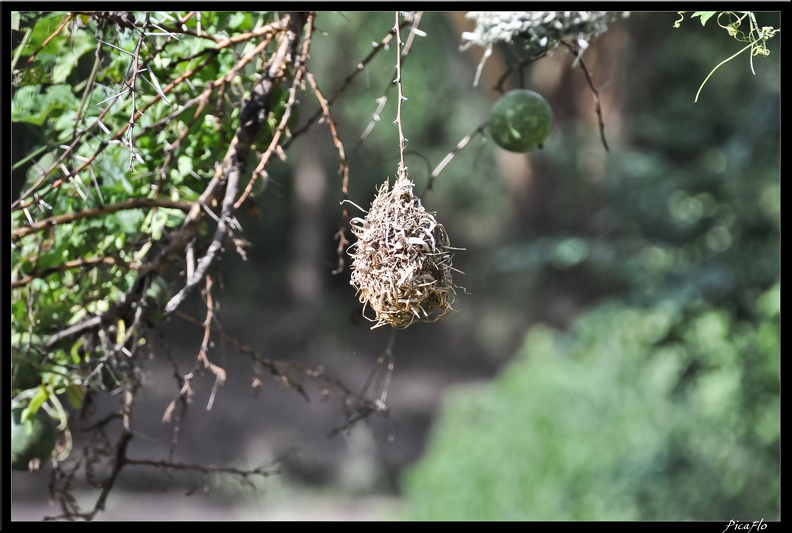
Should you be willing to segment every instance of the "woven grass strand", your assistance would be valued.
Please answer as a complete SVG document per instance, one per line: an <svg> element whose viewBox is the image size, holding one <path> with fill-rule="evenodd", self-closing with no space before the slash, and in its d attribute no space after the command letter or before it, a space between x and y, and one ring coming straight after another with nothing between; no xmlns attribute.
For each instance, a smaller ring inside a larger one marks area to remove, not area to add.
<svg viewBox="0 0 792 533"><path fill-rule="evenodd" d="M350 221L351 229L358 241L349 248L352 261L350 283L355 287L360 300L366 306L372 309L375 314L372 329L385 325L403 329L417 322L434 322L446 316L452 309L455 293L451 275L452 256L449 252L450 242L443 226L437 222L433 214L425 210L420 201L413 193L413 185L404 172L400 172L391 190L386 182L381 186L365 218L356 217Z"/></svg>

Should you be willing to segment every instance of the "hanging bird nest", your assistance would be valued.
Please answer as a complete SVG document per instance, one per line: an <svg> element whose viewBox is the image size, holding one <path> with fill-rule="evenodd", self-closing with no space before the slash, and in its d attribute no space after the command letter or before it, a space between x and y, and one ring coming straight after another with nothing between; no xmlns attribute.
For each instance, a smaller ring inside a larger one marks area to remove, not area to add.
<svg viewBox="0 0 792 533"><path fill-rule="evenodd" d="M570 12L468 12L465 17L477 20L474 32L462 32L463 50L473 44L487 47L499 42L511 43L522 47L532 56L557 47L562 40L574 40L581 39L588 41L604 33L612 22L628 16L629 12Z"/></svg>
<svg viewBox="0 0 792 533"><path fill-rule="evenodd" d="M455 293L451 275L452 261L450 242L442 224L438 223L432 213L427 212L413 193L413 184L401 170L391 190L386 181L380 188L365 218L356 217L350 221L351 229L358 241L349 248L352 259L350 282L356 289L361 302L368 306L375 312L372 329L388 324L396 328L405 328L416 322L435 322L448 314L452 309Z"/></svg>
<svg viewBox="0 0 792 533"><path fill-rule="evenodd" d="M569 12L468 12L465 17L476 20L476 26L474 32L463 32L461 49L464 50L473 45L483 46L485 50L477 70L474 85L477 85L483 67L493 50L493 46L498 43L507 43L525 51L529 57L536 57L557 47L562 41L569 40L576 42L581 47L587 46L589 41L604 33L612 22L628 16L630 12Z"/></svg>

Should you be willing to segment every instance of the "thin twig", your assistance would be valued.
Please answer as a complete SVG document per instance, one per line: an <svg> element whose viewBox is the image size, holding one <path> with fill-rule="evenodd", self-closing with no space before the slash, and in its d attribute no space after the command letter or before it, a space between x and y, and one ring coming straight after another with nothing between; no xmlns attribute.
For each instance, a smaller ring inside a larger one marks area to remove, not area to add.
<svg viewBox="0 0 792 533"><path fill-rule="evenodd" d="M206 310L207 314L204 322L205 326L204 336L199 353L198 360L215 375L215 380L206 409L211 410L218 387L224 383L226 379L226 373L224 369L214 364L209 360L207 351L209 347L209 343L211 336L211 330L210 325L214 318L214 307L211 289L213 284L211 277L207 275L205 292L206 298Z"/></svg>
<svg viewBox="0 0 792 533"><path fill-rule="evenodd" d="M377 404L360 393L354 391L348 387L340 380L327 374L322 368L316 369L307 367L295 361L272 360L265 357L257 351L217 328L212 326L211 333L219 335L222 340L230 344L241 353L250 356L255 364L267 370L280 381L300 394L308 402L310 398L302 385L298 380L297 375L315 381L322 388L323 394L327 394L331 388L339 392L343 398L351 404L358 405L360 412L370 413L378 411ZM203 329L204 323L180 311L177 311L172 315ZM392 338L388 345L392 347Z"/></svg>
<svg viewBox="0 0 792 533"><path fill-rule="evenodd" d="M226 474L238 476L245 479L252 476L258 476L267 477L280 474L280 470L275 467L276 462L258 467L252 470L244 470L232 467L227 467L207 466L167 461L144 460L140 459L126 459L126 464L130 466L144 466L153 467L162 470L196 471L205 474Z"/></svg>
<svg viewBox="0 0 792 533"><path fill-rule="evenodd" d="M504 85L505 82L515 69L522 71L523 67L528 65L547 55L548 52L546 48L536 55L522 60L515 64L509 66L504 72L498 80L493 89L502 94L505 92Z"/></svg>
<svg viewBox="0 0 792 533"><path fill-rule="evenodd" d="M388 409L386 401L394 366L393 357L393 350L397 329L392 328L389 337L385 350L380 354L361 391L357 396L358 400L354 405L354 409L348 413L342 425L334 429L327 435L329 439L340 433L348 430L359 421L367 417L373 413L387 413ZM385 382L379 399L373 402L367 399L368 390L377 375L381 371L382 367L386 362L385 373ZM360 404L360 399L366 399L366 404Z"/></svg>
<svg viewBox="0 0 792 533"><path fill-rule="evenodd" d="M402 102L406 99L403 95L402 86L402 76L401 65L402 61L401 52L401 47L403 43L401 41L399 26L399 11L395 11L396 21L394 28L396 32L396 48L397 52L396 75L396 81L398 94L396 123L398 127L399 141L399 154L400 158L399 169L399 175L406 175L407 169L404 162L404 149L406 140L403 133L401 112L402 108Z"/></svg>
<svg viewBox="0 0 792 533"><path fill-rule="evenodd" d="M399 72L397 68L397 72L391 77L391 80L386 87L383 95L376 100L378 106L373 115L371 120L352 149L352 153L355 153L363 144L367 139L380 119L380 114L386 105L388 98L388 93L395 84L395 80L399 78ZM419 12L412 17L405 17L402 27L407 23L412 24L408 38L406 43L400 52L400 58L402 66L407 59L413 39L417 31L417 26L420 22L423 12ZM397 33L397 29L401 27L397 24L391 31Z"/></svg>
<svg viewBox="0 0 792 533"><path fill-rule="evenodd" d="M105 509L105 505L108 498L121 471L127 463L127 458L126 454L129 443L133 437L131 426L132 409L135 397L134 388L124 391L124 405L121 414L123 428L122 433L114 447L115 452L111 471L107 478L97 485L101 486L101 490L92 510L84 513L76 512L68 512L61 516L51 517L45 517L44 521L81 518L87 521L92 520L97 514Z"/></svg>
<svg viewBox="0 0 792 533"><path fill-rule="evenodd" d="M595 109L598 116L598 120L601 140L605 150L609 152L609 147L605 135L604 128L604 124L598 89L595 88L591 77L587 68L584 63L580 54L577 48L564 41L560 41L560 43L567 47L572 52L576 59L576 62L579 63L589 86L592 92L595 104Z"/></svg>
<svg viewBox="0 0 792 533"><path fill-rule="evenodd" d="M58 35L73 17L74 15L70 12L64 19L55 31L47 37L39 47L29 56L27 61L19 70L23 70L30 66L33 62L37 56L47 45L53 39Z"/></svg>
<svg viewBox="0 0 792 533"><path fill-rule="evenodd" d="M338 153L339 159L339 172L342 177L342 183L341 187L342 195L342 204L349 200L348 186L349 178L349 174L343 147L339 137L336 125L329 108L328 102L318 87L313 75L307 71L306 78L313 89L317 99L323 111L330 128L332 139ZM336 269L331 272L335 275L340 274L343 270L345 262L344 255L349 242L345 233L349 218L349 213L345 206L342 210L342 219L339 231L335 235L339 242L337 249L338 260L338 264Z"/></svg>
<svg viewBox="0 0 792 533"><path fill-rule="evenodd" d="M251 193L255 184L258 179L266 179L266 174L264 170L271 156L275 152L284 148L281 138L287 128L296 99L296 92L302 81L302 77L307 70L306 65L310 48L315 13L308 13L304 31L302 51L299 56L294 59L294 75L281 119L273 134L269 145L260 158L258 165L253 171L250 179L239 199L234 204L234 209L239 209ZM284 60L274 62L270 68L269 74L272 79L279 79L284 73L287 62L284 55ZM276 55L282 55L288 51L282 47Z"/></svg>
<svg viewBox="0 0 792 533"><path fill-rule="evenodd" d="M127 145L130 151L130 157L128 169L132 170L136 155L134 148L134 131L137 108L137 91L135 87L137 79L141 71L139 66L140 56L140 50L143 45L145 37L145 29L149 26L151 17L150 12L146 12L146 18L143 30L138 37L132 61L128 73L131 73L130 81L125 81L130 90L132 98L132 110L129 123ZM164 94L159 95L164 99Z"/></svg>
<svg viewBox="0 0 792 533"><path fill-rule="evenodd" d="M351 83L366 67L381 50L387 50L390 42L395 35L395 29L392 28L386 36L378 43L374 43L372 51L362 60L355 66L354 70L347 75L333 94L327 101L330 108ZM307 120L305 124L297 128L293 131L290 139L284 142L283 147L285 150L296 137L308 130L323 114L323 110L320 108ZM405 19L401 24L402 27L410 23Z"/></svg>
<svg viewBox="0 0 792 533"><path fill-rule="evenodd" d="M447 154L444 158L431 173L425 188L424 193L432 189L434 182L437 177L451 161L455 155L465 147L476 135L480 134L484 135L484 131L489 125L489 121L486 121L478 126L475 130L463 138L452 151Z"/></svg>

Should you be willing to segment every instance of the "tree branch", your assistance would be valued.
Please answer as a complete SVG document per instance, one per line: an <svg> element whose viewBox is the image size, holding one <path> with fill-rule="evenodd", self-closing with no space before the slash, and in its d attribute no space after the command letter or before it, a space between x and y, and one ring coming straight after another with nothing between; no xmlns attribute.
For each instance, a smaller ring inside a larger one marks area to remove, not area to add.
<svg viewBox="0 0 792 533"><path fill-rule="evenodd" d="M73 222L78 220L111 214L123 210L141 208L153 208L160 207L178 209L187 212L193 205L189 202L152 198L134 198L96 208L73 212L55 216L39 221L32 225L14 229L10 232L12 239L17 239L46 229L50 227Z"/></svg>
<svg viewBox="0 0 792 533"><path fill-rule="evenodd" d="M34 279L43 278L53 273L88 266L94 266L105 265L110 266L122 264L133 271L139 267L136 263L127 263L112 257L98 256L100 257L83 258L70 261L32 273L24 278L16 280L12 282L12 288L19 288L28 284Z"/></svg>
<svg viewBox="0 0 792 533"><path fill-rule="evenodd" d="M605 135L603 118L598 89L597 90L594 86L592 79L587 68L583 62L582 57L576 48L564 41L560 41L560 43L567 47L573 54L580 65L589 86L592 92L595 104L595 109L598 116L598 120L601 140L605 150L609 152L609 147Z"/></svg>
<svg viewBox="0 0 792 533"><path fill-rule="evenodd" d="M235 205L241 174L245 169L250 147L258 134L261 126L266 120L272 105L270 98L275 87L281 82L288 64L292 61L293 49L299 38L301 27L293 14L288 16L288 27L281 40L278 50L270 60L264 70L264 74L252 91L251 99L246 102L240 114L240 125L227 153L207 191L218 185L225 190L219 222L210 246L184 287L166 304L165 313L171 313L187 298L204 276L222 247L226 235L230 233L229 224L235 211Z"/></svg>

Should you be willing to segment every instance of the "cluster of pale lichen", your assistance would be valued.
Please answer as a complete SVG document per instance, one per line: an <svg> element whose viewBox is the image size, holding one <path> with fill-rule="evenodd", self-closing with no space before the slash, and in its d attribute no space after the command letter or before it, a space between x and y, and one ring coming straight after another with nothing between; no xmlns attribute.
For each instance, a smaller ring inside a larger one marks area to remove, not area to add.
<svg viewBox="0 0 792 533"><path fill-rule="evenodd" d="M375 313L373 328L388 324L396 328L405 328L416 322L434 322L451 312L455 294L451 274L452 257L449 239L442 225L438 223L432 213L427 212L413 193L413 183L401 172L390 190L387 182L381 186L365 218L353 218L349 224L358 241L349 249L352 258L351 282L364 306L370 307Z"/></svg>

